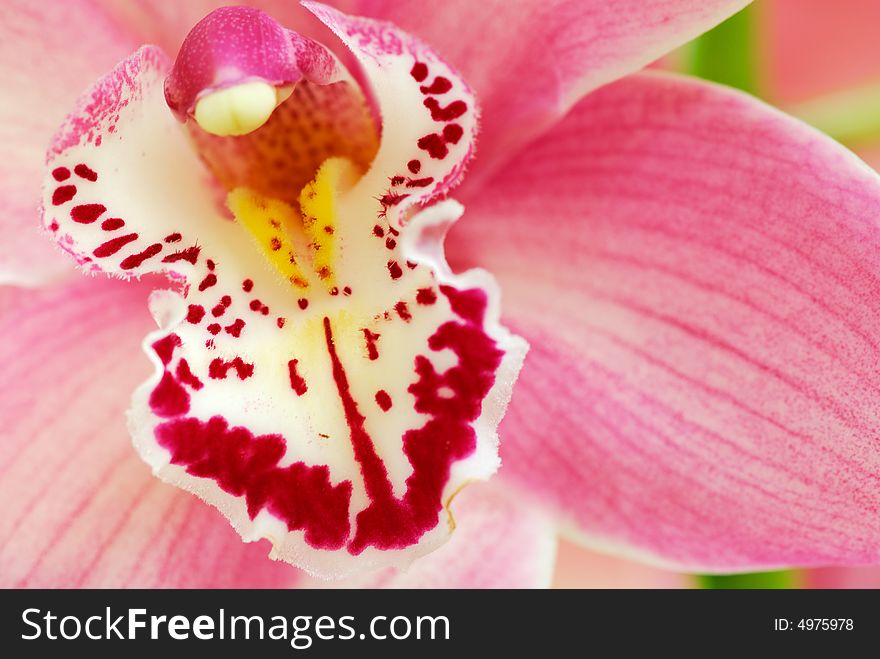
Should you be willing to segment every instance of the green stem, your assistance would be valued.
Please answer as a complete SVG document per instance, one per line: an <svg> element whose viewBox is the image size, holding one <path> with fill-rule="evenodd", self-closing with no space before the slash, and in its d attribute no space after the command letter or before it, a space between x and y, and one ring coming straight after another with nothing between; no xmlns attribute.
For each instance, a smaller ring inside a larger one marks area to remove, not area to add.
<svg viewBox="0 0 880 659"><path fill-rule="evenodd" d="M760 79L755 45L756 11L754 5L750 5L689 44L684 53L684 67L687 72L695 76L737 88L760 97Z"/></svg>
<svg viewBox="0 0 880 659"><path fill-rule="evenodd" d="M778 571L749 573L723 575L695 575L696 587L703 589L790 589L800 587L801 575L798 570L782 570Z"/></svg>

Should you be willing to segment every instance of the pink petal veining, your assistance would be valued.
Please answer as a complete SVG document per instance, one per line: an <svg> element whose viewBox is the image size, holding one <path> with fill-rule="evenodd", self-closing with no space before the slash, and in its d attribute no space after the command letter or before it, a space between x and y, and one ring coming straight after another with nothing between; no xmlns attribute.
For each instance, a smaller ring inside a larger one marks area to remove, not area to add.
<svg viewBox="0 0 880 659"><path fill-rule="evenodd" d="M131 391L150 371L149 364L130 359L138 353L141 336L154 324L145 307L149 284L125 284L89 279L38 292L18 293L14 310L0 305L0 359L7 365L7 389L0 398L4 442L0 443L0 497L14 503L0 521L0 582L5 587L285 587L296 585L300 574L289 566L265 560L265 547L244 544L223 519L196 500L156 480L131 449L125 418Z"/></svg>
<svg viewBox="0 0 880 659"><path fill-rule="evenodd" d="M641 73L592 94L552 131L497 176L469 206L469 220L456 227L448 242L448 253L489 266L500 276L510 321L534 345L503 428L505 473L543 496L583 532L607 544L691 569L742 569L794 565L866 563L880 558L880 456L876 410L880 408L878 327L880 323L880 178L863 163L827 137L740 93L674 76Z"/></svg>

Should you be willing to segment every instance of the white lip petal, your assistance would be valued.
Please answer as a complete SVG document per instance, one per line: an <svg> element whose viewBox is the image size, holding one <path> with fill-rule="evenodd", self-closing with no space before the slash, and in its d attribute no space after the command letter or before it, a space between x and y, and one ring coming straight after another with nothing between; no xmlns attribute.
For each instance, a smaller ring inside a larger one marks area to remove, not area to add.
<svg viewBox="0 0 880 659"><path fill-rule="evenodd" d="M476 128L475 102L466 86L430 49L384 23L380 25L408 47L391 52L359 51L378 99L385 127L376 157L363 177L360 164L344 157L327 159L301 191L278 199L253 189L236 189L229 196L230 221L183 131L164 105L162 82L169 63L156 49L143 48L92 90L54 143L44 197L46 229L85 269L129 277L157 273L170 276L180 289L153 293L150 305L160 329L145 338L144 348L156 371L134 394L128 423L136 448L158 477L191 492L220 509L246 541L269 538L273 556L325 577L390 565L403 566L440 545L451 533L447 507L454 494L470 481L489 478L499 466L497 430L527 347L499 325L497 285L485 271L451 274L442 253L443 230L461 215L461 205L447 200L414 214L413 209L445 192L463 172ZM349 36L366 22L333 14L333 27ZM267 94L256 114L263 115L272 102ZM226 99L231 113L242 99Z"/></svg>

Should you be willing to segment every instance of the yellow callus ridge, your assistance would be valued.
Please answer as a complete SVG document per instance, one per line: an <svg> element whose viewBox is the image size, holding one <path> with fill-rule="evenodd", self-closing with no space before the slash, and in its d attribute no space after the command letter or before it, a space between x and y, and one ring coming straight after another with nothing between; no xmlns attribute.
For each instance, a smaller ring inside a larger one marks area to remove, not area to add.
<svg viewBox="0 0 880 659"><path fill-rule="evenodd" d="M300 258L290 235L301 226L307 240L312 272L331 290L335 285L334 261L337 257L338 211L338 194L351 188L361 175L360 170L347 158L330 158L320 166L313 181L304 187L299 196L300 212L291 205L283 201L265 196L249 188L238 187L227 195L227 204L236 219L251 235L269 262L289 283L298 288L308 288L310 278L307 274L308 263Z"/></svg>
<svg viewBox="0 0 880 659"><path fill-rule="evenodd" d="M299 201L303 219L303 226L313 252L313 268L319 279L331 290L335 285L334 261L337 255L338 212L337 203L339 193L349 189L359 178L361 171L347 158L330 158L324 162L318 170L314 180L306 185L300 193Z"/></svg>
<svg viewBox="0 0 880 659"><path fill-rule="evenodd" d="M248 188L236 188L227 196L227 204L236 219L252 236L270 264L279 272L284 279L297 288L308 288L308 278L304 275L297 258L295 247L287 235L286 227L293 227L300 220L298 212L290 205L282 201L266 197Z"/></svg>

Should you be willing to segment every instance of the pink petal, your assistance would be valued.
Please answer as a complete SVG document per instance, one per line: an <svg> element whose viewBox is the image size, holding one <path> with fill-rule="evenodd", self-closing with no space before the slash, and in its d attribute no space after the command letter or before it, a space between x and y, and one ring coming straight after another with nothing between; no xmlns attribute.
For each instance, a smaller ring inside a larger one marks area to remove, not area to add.
<svg viewBox="0 0 880 659"><path fill-rule="evenodd" d="M549 586L556 552L556 530L551 520L521 495L496 486L476 485L466 489L453 500L452 509L457 529L448 543L430 555L423 558L404 571L392 568L328 585L349 588L541 588ZM327 582L315 582L322 586Z"/></svg>
<svg viewBox="0 0 880 659"><path fill-rule="evenodd" d="M38 212L45 148L53 132L84 86L105 71L136 45L88 1L53 3L36 3L25 0L11 0L4 3L3 19L0 23L0 87L3 91L0 107L0 141L4 146L4 156L0 164L0 264L0 282L33 285L71 271L66 260L38 233Z"/></svg>
<svg viewBox="0 0 880 659"><path fill-rule="evenodd" d="M247 0L231 3L220 0L187 0L183 2L170 2L166 0L139 0L135 2L124 0L96 0L113 20L131 34L136 35L138 43L155 44L171 54L175 54L184 39L196 23L215 9L230 5L255 7L263 10L283 25L313 38L324 31L323 27L304 10L296 0ZM334 3L341 8L347 3Z"/></svg>
<svg viewBox="0 0 880 659"><path fill-rule="evenodd" d="M681 574L660 569L622 558L589 550L567 540L560 540L557 555L552 587L566 589L621 589L654 588L666 589L677 588L686 588L690 586L690 578Z"/></svg>
<svg viewBox="0 0 880 659"><path fill-rule="evenodd" d="M519 0L424 2L420 0L357 0L348 12L389 20L424 39L456 67L475 90L482 109L480 154L468 176L467 189L475 190L475 183L521 146L553 124L586 92L643 67L658 57L702 33L747 4L748 0L665 0L657 3L640 0Z"/></svg>
<svg viewBox="0 0 880 659"><path fill-rule="evenodd" d="M491 267L499 276L512 324L533 343L503 434L505 474L538 492L589 537L674 565L697 569L753 569L789 565L872 563L880 559L880 454L875 410L880 409L880 345L880 178L833 141L740 93L669 75L641 73L587 97L557 128L505 168L468 208L468 219L450 236L447 253Z"/></svg>
<svg viewBox="0 0 880 659"><path fill-rule="evenodd" d="M131 391L151 370L148 363L135 359L142 335L153 325L145 306L148 286L89 280L37 293L8 295L3 288L0 299L14 298L18 305L0 311L0 362L7 365L4 379L8 386L0 400L4 440L0 446L0 498L9 504L0 519L0 586L42 587L289 587L297 583L300 573L289 566L265 559L266 547L242 544L236 533L208 507L184 493L157 481L132 451L124 417Z"/></svg>

